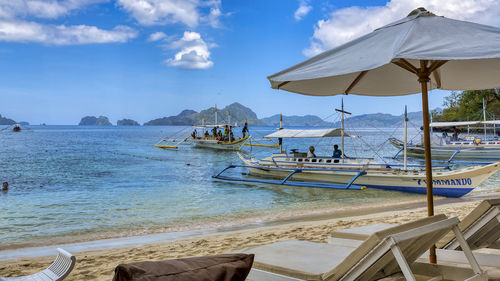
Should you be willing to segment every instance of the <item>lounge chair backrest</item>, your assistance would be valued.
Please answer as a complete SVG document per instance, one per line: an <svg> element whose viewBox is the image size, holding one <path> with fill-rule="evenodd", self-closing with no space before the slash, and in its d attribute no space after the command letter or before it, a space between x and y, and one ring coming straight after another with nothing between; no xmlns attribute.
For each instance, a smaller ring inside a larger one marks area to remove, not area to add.
<svg viewBox="0 0 500 281"><path fill-rule="evenodd" d="M478 206L461 221L458 225L470 247L473 249L488 247L500 238L500 199L483 200ZM460 249L460 246L453 233L451 232L438 242L436 246L439 248L454 250Z"/></svg>
<svg viewBox="0 0 500 281"><path fill-rule="evenodd" d="M394 246L397 245L404 260L410 264L423 254L429 248L459 223L457 218L446 219L445 215L441 214L435 216L429 217L380 231L374 233L357 248L341 263L331 271L323 275L323 280L333 281L342 280L371 280L384 277L399 271L398 261L394 253Z"/></svg>
<svg viewBox="0 0 500 281"><path fill-rule="evenodd" d="M46 269L42 271L32 275L20 277L10 278L4 278L0 277L0 281L23 281L27 280L34 281L60 281L66 278L72 270L76 262L76 258L71 254L63 249L57 248L58 255L53 263Z"/></svg>

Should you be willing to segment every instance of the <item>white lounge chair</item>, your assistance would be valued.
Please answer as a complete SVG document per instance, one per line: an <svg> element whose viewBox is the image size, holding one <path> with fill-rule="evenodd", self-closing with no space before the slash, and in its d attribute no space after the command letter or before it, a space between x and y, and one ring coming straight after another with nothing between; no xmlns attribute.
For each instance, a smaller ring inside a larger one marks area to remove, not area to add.
<svg viewBox="0 0 500 281"><path fill-rule="evenodd" d="M471 213L469 213L458 225L471 249L473 250L486 247L493 248L500 248L500 199L483 200ZM359 227L338 230L331 233L329 239L329 243L352 246L356 246L366 239L374 232L390 228L396 226L395 224L379 223L377 224L367 225ZM453 232L450 232L435 245L439 248L454 250L460 250L459 242L456 240Z"/></svg>
<svg viewBox="0 0 500 281"><path fill-rule="evenodd" d="M500 199L494 199L490 200L484 200L470 213L459 223L459 227L463 233L471 249L476 249L488 247L489 248L500 248ZM451 232L436 244L437 247L445 249L456 250L460 249L460 246Z"/></svg>
<svg viewBox="0 0 500 281"><path fill-rule="evenodd" d="M374 233L357 248L321 243L294 240L274 243L243 250L243 252L255 254L254 264L247 279L254 281L316 280L320 281L355 280L374 280L386 277L401 272L407 280L415 280L415 273L427 276L431 273L434 280L447 279L457 280L457 274L464 280L487 280L487 274L481 269L457 226L459 222L458 218L447 219L444 215L433 216ZM466 254L472 269L453 269L422 263L414 263L430 246L434 244L451 230L456 234L457 239Z"/></svg>
<svg viewBox="0 0 500 281"><path fill-rule="evenodd" d="M12 278L0 277L0 281L59 281L65 279L73 269L76 262L76 258L71 254L63 249L57 248L58 254L54 262L46 269L42 271L32 275Z"/></svg>

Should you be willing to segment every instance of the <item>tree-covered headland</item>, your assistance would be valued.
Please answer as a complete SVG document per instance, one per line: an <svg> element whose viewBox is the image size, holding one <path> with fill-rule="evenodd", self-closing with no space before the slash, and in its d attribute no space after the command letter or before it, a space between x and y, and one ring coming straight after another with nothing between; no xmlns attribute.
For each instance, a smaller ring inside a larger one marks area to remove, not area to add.
<svg viewBox="0 0 500 281"><path fill-rule="evenodd" d="M441 113L433 112L433 121L464 121L471 120L469 121L482 120L483 118L482 110L483 108L483 97L486 109L490 115L487 114L487 120L495 119L500 119L500 88L494 88L496 89L478 90L470 90L459 92L452 92L450 96L446 97L443 104L444 108Z"/></svg>

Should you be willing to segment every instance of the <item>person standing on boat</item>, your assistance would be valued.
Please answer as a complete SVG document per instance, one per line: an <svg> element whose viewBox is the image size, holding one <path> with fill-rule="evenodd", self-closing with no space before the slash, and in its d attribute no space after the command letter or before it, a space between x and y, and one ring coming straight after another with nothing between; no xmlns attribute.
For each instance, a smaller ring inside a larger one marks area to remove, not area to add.
<svg viewBox="0 0 500 281"><path fill-rule="evenodd" d="M215 139L218 135L217 128L219 127L213 127L212 132L214 138L215 136Z"/></svg>
<svg viewBox="0 0 500 281"><path fill-rule="evenodd" d="M224 130L224 141L228 141L229 139L229 126L227 125L225 125Z"/></svg>
<svg viewBox="0 0 500 281"><path fill-rule="evenodd" d="M453 140L456 140L454 141L458 140L459 131L458 130L456 126L454 126L453 129Z"/></svg>
<svg viewBox="0 0 500 281"><path fill-rule="evenodd" d="M246 133L249 133L248 126L247 122L246 121L242 130L243 139L244 137L245 139Z"/></svg>
<svg viewBox="0 0 500 281"><path fill-rule="evenodd" d="M309 158L316 157L315 152L314 154L315 149L314 146L310 146L309 148L309 152L307 153L307 157Z"/></svg>
<svg viewBox="0 0 500 281"><path fill-rule="evenodd" d="M333 156L331 157L336 158L342 158L343 153L342 152L339 148L337 144L335 144L334 147Z"/></svg>

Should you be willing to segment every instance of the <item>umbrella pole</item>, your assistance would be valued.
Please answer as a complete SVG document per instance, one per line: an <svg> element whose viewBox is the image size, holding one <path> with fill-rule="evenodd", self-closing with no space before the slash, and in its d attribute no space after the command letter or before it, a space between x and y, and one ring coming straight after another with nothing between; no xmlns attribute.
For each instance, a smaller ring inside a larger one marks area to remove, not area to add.
<svg viewBox="0 0 500 281"><path fill-rule="evenodd" d="M423 121L424 137L425 159L426 180L427 190L427 202L428 216L433 216L434 214L432 174L431 151L429 119L428 98L428 93L427 84L430 80L428 70L426 66L426 61L421 60L420 62L419 81L421 85L422 99ZM435 244L430 249L430 254L429 259L430 263L435 263L437 262L435 250Z"/></svg>

